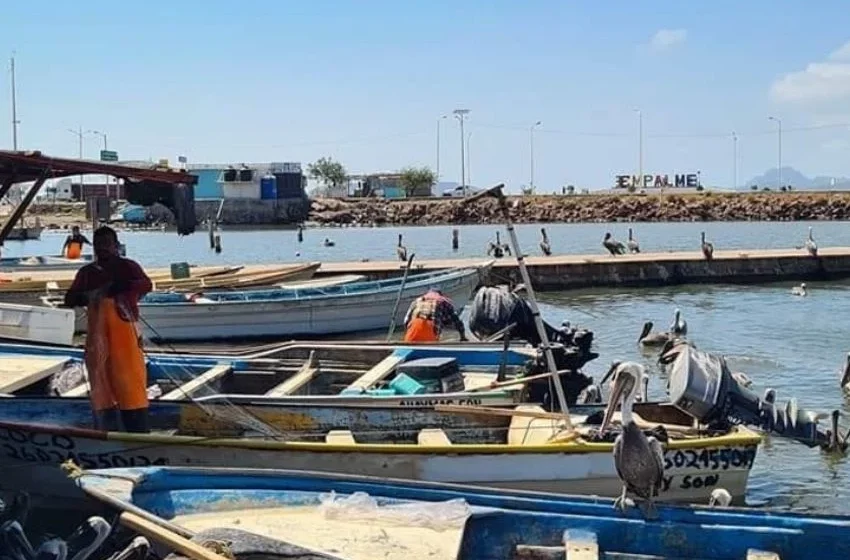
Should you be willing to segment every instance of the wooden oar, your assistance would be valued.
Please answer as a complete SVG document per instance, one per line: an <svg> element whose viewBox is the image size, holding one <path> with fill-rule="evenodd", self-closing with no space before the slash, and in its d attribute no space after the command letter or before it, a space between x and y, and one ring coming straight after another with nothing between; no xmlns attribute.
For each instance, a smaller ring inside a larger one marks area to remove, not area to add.
<svg viewBox="0 0 850 560"><path fill-rule="evenodd" d="M119 522L123 525L144 536L154 540L194 560L232 560L232 558L221 555L161 526L153 523L133 513L125 512L119 516Z"/></svg>
<svg viewBox="0 0 850 560"><path fill-rule="evenodd" d="M477 392L488 391L504 387L526 384L536 380L551 378L553 377L551 373L545 373L524 377L498 382L498 381L482 386L469 389L465 392ZM562 370L556 373L559 375L572 373L568 370Z"/></svg>
<svg viewBox="0 0 850 560"><path fill-rule="evenodd" d="M408 259L400 285L394 305L391 320L386 339L387 342L391 341L396 325L396 316L405 285L414 259L415 253L411 253Z"/></svg>

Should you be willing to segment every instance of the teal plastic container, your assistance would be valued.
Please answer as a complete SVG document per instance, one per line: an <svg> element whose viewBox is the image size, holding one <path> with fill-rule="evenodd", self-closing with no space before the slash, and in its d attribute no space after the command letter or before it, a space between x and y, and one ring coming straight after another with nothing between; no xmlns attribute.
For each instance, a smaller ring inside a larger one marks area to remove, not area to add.
<svg viewBox="0 0 850 560"><path fill-rule="evenodd" d="M388 384L397 394L404 395L412 395L421 394L426 392L426 386L406 374L400 373Z"/></svg>

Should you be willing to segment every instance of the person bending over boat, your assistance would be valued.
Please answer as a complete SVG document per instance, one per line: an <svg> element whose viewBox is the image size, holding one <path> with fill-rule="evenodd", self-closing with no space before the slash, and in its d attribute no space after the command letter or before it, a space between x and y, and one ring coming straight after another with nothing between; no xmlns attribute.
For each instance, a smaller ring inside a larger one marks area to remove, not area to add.
<svg viewBox="0 0 850 560"><path fill-rule="evenodd" d="M85 236L81 234L79 226L73 226L72 229L71 235L67 236L62 249L62 255L69 259L78 259L81 255L83 246L87 244L92 245Z"/></svg>
<svg viewBox="0 0 850 560"><path fill-rule="evenodd" d="M90 395L97 429L149 432L146 368L140 335L136 323L139 318L138 301L152 289L152 283L141 267L135 261L120 256L117 234L112 228L104 226L97 229L93 235L95 262L82 266L65 296L64 306L69 307L87 307L88 328L85 351L85 361L91 388Z"/></svg>
<svg viewBox="0 0 850 560"><path fill-rule="evenodd" d="M404 322L406 329L404 342L435 342L439 341L442 330L447 327L451 327L458 331L461 341L467 340L464 325L454 307L453 303L439 290L431 287L427 292L412 302L405 316Z"/></svg>

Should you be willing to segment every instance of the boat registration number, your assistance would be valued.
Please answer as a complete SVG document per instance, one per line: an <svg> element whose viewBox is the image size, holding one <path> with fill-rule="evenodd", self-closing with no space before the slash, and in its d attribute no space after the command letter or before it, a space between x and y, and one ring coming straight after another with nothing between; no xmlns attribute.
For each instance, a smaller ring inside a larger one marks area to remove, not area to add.
<svg viewBox="0 0 850 560"><path fill-rule="evenodd" d="M90 453L78 449L76 439L62 434L48 434L4 428L0 428L0 453L9 459L23 462L57 464L71 460L85 469L163 465L168 465L168 460L163 457L155 457L127 452Z"/></svg>
<svg viewBox="0 0 850 560"><path fill-rule="evenodd" d="M664 456L664 470L677 469L724 470L733 469L750 469L754 462L757 448L753 446L742 449L733 448L690 450L676 450L667 451Z"/></svg>
<svg viewBox="0 0 850 560"><path fill-rule="evenodd" d="M403 399L399 401L399 406L410 407L431 407L439 405L451 405L474 406L479 406L483 404L483 400L479 398L424 398L422 399Z"/></svg>

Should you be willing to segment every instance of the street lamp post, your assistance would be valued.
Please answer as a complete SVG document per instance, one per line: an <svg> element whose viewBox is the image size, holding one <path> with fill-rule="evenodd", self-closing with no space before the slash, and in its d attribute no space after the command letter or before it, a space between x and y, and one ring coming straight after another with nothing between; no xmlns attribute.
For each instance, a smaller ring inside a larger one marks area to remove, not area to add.
<svg viewBox="0 0 850 560"><path fill-rule="evenodd" d="M466 140L466 159L467 157L466 166L466 184L471 186L471 157L470 142L472 134L472 131L467 133Z"/></svg>
<svg viewBox="0 0 850 560"><path fill-rule="evenodd" d="M465 178L465 158L464 145L465 141L464 130L464 123L465 117L470 111L467 109L457 109L453 111L453 113L460 123L460 136L461 158L461 188L465 197L467 193Z"/></svg>
<svg viewBox="0 0 850 560"><path fill-rule="evenodd" d="M636 186L636 188L644 188L643 167L643 145L642 122L642 113L640 109L635 109L638 115L639 125L639 163L638 167L639 175L639 185Z"/></svg>
<svg viewBox="0 0 850 560"><path fill-rule="evenodd" d="M534 186L534 131L535 127L541 125L541 121L537 121L529 128L530 152L530 182L529 186L533 195L535 191Z"/></svg>
<svg viewBox="0 0 850 560"><path fill-rule="evenodd" d="M438 187L440 180L440 132L441 120L445 119L447 115L441 115L436 121L436 180Z"/></svg>
<svg viewBox="0 0 850 560"><path fill-rule="evenodd" d="M12 131L13 151L17 151L18 144L17 139L17 133L18 125L20 122L17 118L16 91L15 56L14 58L14 52L11 57L10 65L11 67L11 95Z"/></svg>
<svg viewBox="0 0 850 560"><path fill-rule="evenodd" d="M777 122L778 128L778 178L779 182L778 187L781 188L782 186L782 124L781 120L775 117L771 116L768 119Z"/></svg>
<svg viewBox="0 0 850 560"><path fill-rule="evenodd" d="M86 132L96 135L102 136L103 140L103 146L104 151L108 151L108 142L106 133L95 130L90 130ZM106 192L106 197L109 198L110 180L109 175L104 175Z"/></svg>
<svg viewBox="0 0 850 560"><path fill-rule="evenodd" d="M733 190L737 190L737 135L733 130L732 134L733 148Z"/></svg>
<svg viewBox="0 0 850 560"><path fill-rule="evenodd" d="M79 147L79 159L83 160L83 139L85 134L81 126L80 126L78 130L68 129L68 132L78 137ZM85 198L84 187L84 175L80 174L80 198L83 199Z"/></svg>

